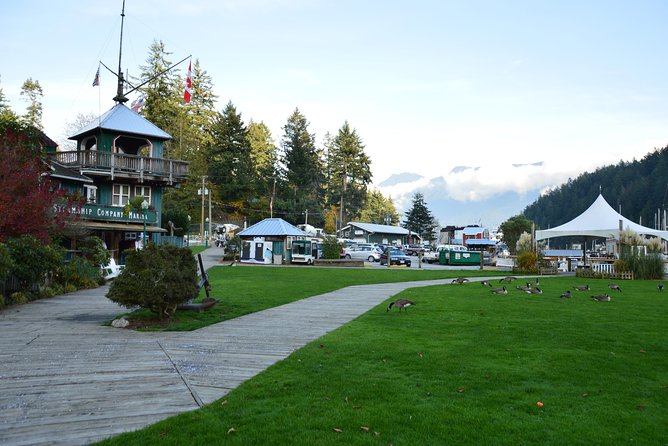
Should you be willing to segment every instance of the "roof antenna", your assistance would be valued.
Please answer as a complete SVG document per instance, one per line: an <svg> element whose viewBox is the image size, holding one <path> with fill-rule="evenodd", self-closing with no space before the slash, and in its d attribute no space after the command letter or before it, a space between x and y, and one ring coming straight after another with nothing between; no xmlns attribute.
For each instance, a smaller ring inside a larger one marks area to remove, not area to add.
<svg viewBox="0 0 668 446"><path fill-rule="evenodd" d="M122 50L123 30L124 21L125 13L124 15L125 4L125 0L123 0L123 3L121 15L121 29L120 36L119 53L118 76L117 93L113 100L119 103L124 103L128 101L124 94L123 89L124 78L121 67Z"/></svg>

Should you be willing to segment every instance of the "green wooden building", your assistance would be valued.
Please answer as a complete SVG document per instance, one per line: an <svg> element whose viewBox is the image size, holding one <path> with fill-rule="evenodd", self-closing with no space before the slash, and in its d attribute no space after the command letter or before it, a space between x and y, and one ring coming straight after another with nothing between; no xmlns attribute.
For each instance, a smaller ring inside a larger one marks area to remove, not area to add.
<svg viewBox="0 0 668 446"><path fill-rule="evenodd" d="M133 247L137 239L141 240L145 226L148 240L158 241L165 230L161 228L162 199L165 188L175 186L186 179L188 174L188 162L164 158L164 143L172 137L140 115L130 109L119 101L115 106L97 119L82 128L69 138L77 142L76 151L57 151L53 148L47 148L52 163L53 177L57 169L61 186L73 192L78 190L86 199L86 204L81 208L79 225L88 232L103 239L114 258L119 259L125 249ZM123 212L130 199L137 196L142 197L149 206L143 211Z"/></svg>

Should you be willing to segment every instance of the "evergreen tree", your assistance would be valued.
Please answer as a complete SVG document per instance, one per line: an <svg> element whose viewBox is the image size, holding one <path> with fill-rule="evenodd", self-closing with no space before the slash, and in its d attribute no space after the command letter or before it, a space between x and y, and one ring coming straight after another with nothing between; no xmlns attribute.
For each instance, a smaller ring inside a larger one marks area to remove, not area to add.
<svg viewBox="0 0 668 446"><path fill-rule="evenodd" d="M424 241L431 241L434 237L434 230L437 225L433 216L427 207L423 194L419 193L414 193L411 210L405 212L406 220L402 226L407 229L421 236Z"/></svg>
<svg viewBox="0 0 668 446"><path fill-rule="evenodd" d="M360 221L370 223L389 225L396 225L400 222L400 217L392 200L390 197L386 197L379 191L375 189L367 192L367 198L365 207L361 210Z"/></svg>
<svg viewBox="0 0 668 446"><path fill-rule="evenodd" d="M254 197L253 178L254 171L251 159L251 149L247 134L247 130L240 115L232 103L228 102L225 108L218 116L213 127L213 143L207 150L207 158L209 163L208 174L212 183L216 185L219 198L225 203L235 203L240 207L244 201Z"/></svg>
<svg viewBox="0 0 668 446"><path fill-rule="evenodd" d="M171 135L174 139L165 142L164 158L179 158L180 136L184 119L182 106L182 100L183 87L177 74L172 70L163 72L173 64L168 58L171 53L166 51L164 43L160 41L154 41L149 48L149 54L146 60L146 65L141 66L140 82L147 82L145 86L141 88L145 101L145 105L141 110L141 114L158 127Z"/></svg>
<svg viewBox="0 0 668 446"><path fill-rule="evenodd" d="M190 103L184 104L182 108L186 114L185 121L181 134L182 134L183 159L190 161L192 165L201 153L203 148L210 146L212 139L212 128L217 116L216 105L217 97L213 91L213 83L211 78L206 71L202 69L198 59L195 59L192 69L191 77L192 85ZM185 78L183 78L181 83L185 86Z"/></svg>
<svg viewBox="0 0 668 446"><path fill-rule="evenodd" d="M200 203L197 190L201 187L201 177L208 174L207 148L213 145L212 128L218 115L215 106L217 97L213 92L213 84L210 76L200 66L199 60L195 59L192 65L191 79L192 83L190 103L183 103L182 97L185 86L185 76L181 78L178 91L179 95L179 118L182 123L178 125L179 131L174 145L177 149L178 157L189 162L189 180L181 184L181 188L169 188L165 189L163 208L179 215L184 214L199 215Z"/></svg>
<svg viewBox="0 0 668 446"><path fill-rule="evenodd" d="M1 87L0 89L0 120L7 122L14 122L18 120L17 115L12 111L8 101L7 100Z"/></svg>
<svg viewBox="0 0 668 446"><path fill-rule="evenodd" d="M273 185L277 175L277 148L272 137L271 132L264 122L257 123L251 120L248 126L247 133L250 146L250 153L256 184L256 188L258 196L265 197L270 196L273 191Z"/></svg>
<svg viewBox="0 0 668 446"><path fill-rule="evenodd" d="M25 100L29 102L29 104L26 109L26 113L23 118L24 122L41 130L42 128L42 113L43 109L41 99L43 96L43 91L39 81L34 81L31 77L24 82L22 86L20 96L26 96Z"/></svg>
<svg viewBox="0 0 668 446"><path fill-rule="evenodd" d="M9 108L9 105L2 88L0 88L0 113L4 111L5 109ZM0 77L1 79L1 75Z"/></svg>
<svg viewBox="0 0 668 446"><path fill-rule="evenodd" d="M364 146L361 139L355 129L351 129L349 124L346 120L339 130L328 153L328 161L327 172L329 176L329 181L327 187L327 203L343 205L343 223L359 218L360 212L364 205L367 197L367 187L371 180L370 159L364 152Z"/></svg>
<svg viewBox="0 0 668 446"><path fill-rule="evenodd" d="M295 109L284 128L284 134L281 142L282 152L282 169L281 176L284 184L282 188L284 215L287 220L294 224L303 222L302 216L307 211L316 218L309 220L311 224L320 225L322 221L322 209L323 197L322 188L324 176L321 155L315 145L315 136L308 132L308 122L298 109Z"/></svg>

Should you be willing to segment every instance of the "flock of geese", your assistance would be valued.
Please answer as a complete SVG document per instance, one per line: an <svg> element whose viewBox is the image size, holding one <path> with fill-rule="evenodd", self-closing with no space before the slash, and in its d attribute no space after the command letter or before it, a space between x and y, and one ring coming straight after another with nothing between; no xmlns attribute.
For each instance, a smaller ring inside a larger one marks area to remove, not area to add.
<svg viewBox="0 0 668 446"><path fill-rule="evenodd" d="M540 284L538 278L534 281L526 282L526 285L519 285L515 287L518 290L530 294L542 294L543 292L539 286ZM492 284L487 280L481 281L482 286L487 286L491 288L491 293L499 295L504 294L508 294L508 290L505 285L499 288L494 288ZM607 302L611 301L611 296L607 293L600 293L602 294L591 295L591 297L594 301ZM500 279L498 283L507 283L509 284L518 279L517 277L511 276L507 276ZM587 285L579 285L574 287L575 291L582 292L589 291L592 289ZM608 288L612 291L622 292L621 286L615 283L608 284ZM567 291L561 294L559 298L570 298L574 296L569 289ZM468 279L460 278L452 280L452 283L462 284L468 281ZM657 291L662 292L664 288L663 283L659 283L657 286Z"/></svg>
<svg viewBox="0 0 668 446"><path fill-rule="evenodd" d="M538 278L534 281L526 282L526 285L519 285L515 287L518 290L530 294L542 294L543 292L539 287L540 284ZM398 308L399 311L415 304L413 301L402 298L388 304L387 311L394 307ZM499 288L494 288L491 282L487 280L482 280L480 285L492 288L491 293L497 295L501 295L508 294L508 290L505 285ZM594 301L607 302L611 302L611 296L607 293L602 293L590 296ZM580 292L592 291L588 284L574 286L575 291ZM451 284L457 284L461 285L470 281L468 278L459 277L452 280ZM508 285L519 278L512 276L507 276L499 280L499 283L508 283ZM621 287L615 283L609 283L608 288L612 291L622 292ZM558 297L563 298L570 298L574 296L569 289ZM664 288L664 283L659 283L656 287L659 292L663 292Z"/></svg>

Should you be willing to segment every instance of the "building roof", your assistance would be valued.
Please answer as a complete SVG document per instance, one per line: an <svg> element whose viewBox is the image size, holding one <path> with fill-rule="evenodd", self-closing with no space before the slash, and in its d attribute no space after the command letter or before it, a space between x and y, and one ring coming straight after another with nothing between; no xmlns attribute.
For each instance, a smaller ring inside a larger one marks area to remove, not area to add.
<svg viewBox="0 0 668 446"><path fill-rule="evenodd" d="M163 131L148 120L130 109L122 103L118 103L104 114L77 131L76 133L69 137L69 139L76 140L81 139L81 137L98 129L107 130L127 134L149 137L164 140L171 139L171 135Z"/></svg>
<svg viewBox="0 0 668 446"><path fill-rule="evenodd" d="M369 223L353 222L348 222L349 226L354 226L367 232L372 233L394 234L397 235L409 235L408 229L396 226Z"/></svg>
<svg viewBox="0 0 668 446"><path fill-rule="evenodd" d="M497 245L497 242L493 240L489 239L467 239L465 243L472 246L474 245L493 246Z"/></svg>
<svg viewBox="0 0 668 446"><path fill-rule="evenodd" d="M484 228L480 227L467 227L463 228L463 234L468 235L476 235L484 232Z"/></svg>
<svg viewBox="0 0 668 446"><path fill-rule="evenodd" d="M305 237L307 234L298 228L280 218L267 218L245 229L238 233L239 236L257 236L255 237L264 236L296 236Z"/></svg>
<svg viewBox="0 0 668 446"><path fill-rule="evenodd" d="M95 182L90 178L81 174L77 171L66 167L59 163L51 159L47 161L48 173L50 177L64 179L75 182L90 183Z"/></svg>

